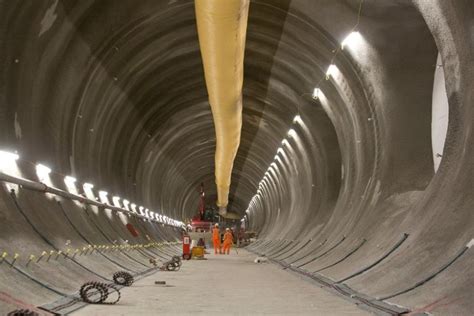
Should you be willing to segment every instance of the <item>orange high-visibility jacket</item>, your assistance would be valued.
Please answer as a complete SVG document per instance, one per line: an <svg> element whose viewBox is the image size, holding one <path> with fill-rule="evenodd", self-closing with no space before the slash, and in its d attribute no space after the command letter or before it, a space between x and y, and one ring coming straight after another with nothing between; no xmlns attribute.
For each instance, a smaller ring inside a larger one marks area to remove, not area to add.
<svg viewBox="0 0 474 316"><path fill-rule="evenodd" d="M212 232L213 240L220 240L220 233L219 228L213 228Z"/></svg>
<svg viewBox="0 0 474 316"><path fill-rule="evenodd" d="M232 233L228 232L227 231L224 235L224 244L232 244L233 242L233 237Z"/></svg>

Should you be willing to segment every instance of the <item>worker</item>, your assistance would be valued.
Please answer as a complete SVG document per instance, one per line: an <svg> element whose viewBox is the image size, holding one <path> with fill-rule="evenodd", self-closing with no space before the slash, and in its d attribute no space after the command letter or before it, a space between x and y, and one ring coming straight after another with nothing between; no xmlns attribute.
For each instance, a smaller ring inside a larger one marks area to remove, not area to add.
<svg viewBox="0 0 474 316"><path fill-rule="evenodd" d="M215 254L220 253L218 254L222 254L221 248L221 244L220 235L219 225L216 223L212 231L213 244L214 248Z"/></svg>
<svg viewBox="0 0 474 316"><path fill-rule="evenodd" d="M224 254L228 254L230 253L230 249L233 243L233 236L229 228L226 228L226 232L224 235L223 248L223 252Z"/></svg>

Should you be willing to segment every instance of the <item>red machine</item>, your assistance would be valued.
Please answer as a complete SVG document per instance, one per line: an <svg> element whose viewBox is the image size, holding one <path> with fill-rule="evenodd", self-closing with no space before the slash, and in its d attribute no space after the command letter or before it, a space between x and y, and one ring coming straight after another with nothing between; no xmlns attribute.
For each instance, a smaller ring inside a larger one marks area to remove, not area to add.
<svg viewBox="0 0 474 316"><path fill-rule="evenodd" d="M183 259L187 260L191 259L191 252L190 248L191 240L190 236L186 234L184 234L183 237L183 256L182 254Z"/></svg>
<svg viewBox="0 0 474 316"><path fill-rule="evenodd" d="M198 213L192 218L191 222L192 230L195 232L209 232L213 225L213 221L212 214L206 215L206 196L204 191L204 187L203 183L201 183L199 195L201 197L199 198Z"/></svg>

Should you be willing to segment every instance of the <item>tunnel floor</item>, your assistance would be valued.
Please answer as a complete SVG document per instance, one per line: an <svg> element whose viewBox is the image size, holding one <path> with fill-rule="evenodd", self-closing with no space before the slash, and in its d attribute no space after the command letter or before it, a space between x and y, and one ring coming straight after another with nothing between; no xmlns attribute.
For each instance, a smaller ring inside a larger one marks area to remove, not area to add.
<svg viewBox="0 0 474 316"><path fill-rule="evenodd" d="M196 260L186 261L179 272L159 272L138 281L132 287L121 289L122 297L120 302L115 305L90 305L74 313L73 315L182 315L194 314L259 315L267 314L276 315L370 315L350 302L320 288L314 283L271 263L254 264L255 255L243 249L239 249L238 254L234 251L229 255L207 255L207 260ZM155 285L155 281L166 281L166 285Z"/></svg>

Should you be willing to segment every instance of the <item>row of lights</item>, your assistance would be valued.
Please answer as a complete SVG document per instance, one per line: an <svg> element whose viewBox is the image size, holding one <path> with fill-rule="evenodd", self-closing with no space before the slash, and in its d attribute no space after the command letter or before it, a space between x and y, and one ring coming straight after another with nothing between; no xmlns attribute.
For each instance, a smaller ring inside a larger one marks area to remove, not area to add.
<svg viewBox="0 0 474 316"><path fill-rule="evenodd" d="M252 198L246 211L245 210L246 215L240 221L243 222L247 219L247 217L250 212L250 208L256 199L262 194L264 186L264 182L266 181L267 177L269 177L272 171L276 174L278 170L272 170L277 168L277 162L283 163L279 155L283 155L285 152L285 148L291 146L288 140L286 138L282 140L281 145L278 149L273 161L268 168L259 184L257 192ZM297 138L297 133L294 128L290 128L287 134L287 137L295 139ZM298 124L303 125L304 123L300 115L296 115L293 120L293 124Z"/></svg>
<svg viewBox="0 0 474 316"><path fill-rule="evenodd" d="M123 209L125 211L141 215L149 219L160 223L178 227L183 227L184 223L180 221L176 220L149 210L150 209L139 206L125 199L121 199L119 196L112 196L112 205L108 198L108 192L102 190L98 191L99 198L96 198L93 191L94 185L90 183L84 183L82 187L87 198L93 200L100 200L101 203ZM19 158L18 154L4 151L0 151L0 169L8 174L8 169L12 169L11 165L15 163ZM39 181L48 186L53 186L49 175L52 171L50 168L42 164L36 164L36 173ZM76 195L79 195L76 184L77 180L76 178L69 176L64 176L64 182L69 192ZM122 200L122 205L120 202Z"/></svg>
<svg viewBox="0 0 474 316"><path fill-rule="evenodd" d="M353 31L347 36L344 39L341 43L341 50L344 50L346 48L350 48L355 49L362 40L361 34L357 31ZM325 74L325 79L328 80L332 77L336 76L339 72L338 68L332 61L330 65L329 65ZM315 88L314 88L312 96L315 99L319 99L322 94L321 88L319 86L322 80L321 80ZM336 55L339 50L336 50L335 53ZM334 60L334 56L332 60Z"/></svg>
<svg viewBox="0 0 474 316"><path fill-rule="evenodd" d="M276 162L281 161L279 154L284 154L284 150L285 146L289 146L289 143L287 139L283 139L282 146L278 148L274 160L270 165L261 181L260 181L257 192L252 198L250 202L246 211L245 210L246 215L241 219L241 223L246 221L251 208L256 199L260 196L263 191L264 183L266 179L270 174L273 168L277 168ZM345 37L341 44L340 50L343 50L347 48L355 49L359 44L362 40L361 34L357 31L352 31L349 35ZM331 77L335 77L339 72L338 68L333 62L334 59L339 50L337 49L333 57L330 65L329 65L325 74L325 80L329 80ZM319 85L321 83L322 79L321 79L313 90L312 97L316 100L324 96L324 95ZM288 132L288 137L296 138L297 134L295 130L292 127ZM297 123L304 124L299 114L294 117L293 123ZM360 8L359 13L358 20L360 16ZM274 170L276 174L277 170ZM356 25L358 25L358 21Z"/></svg>

